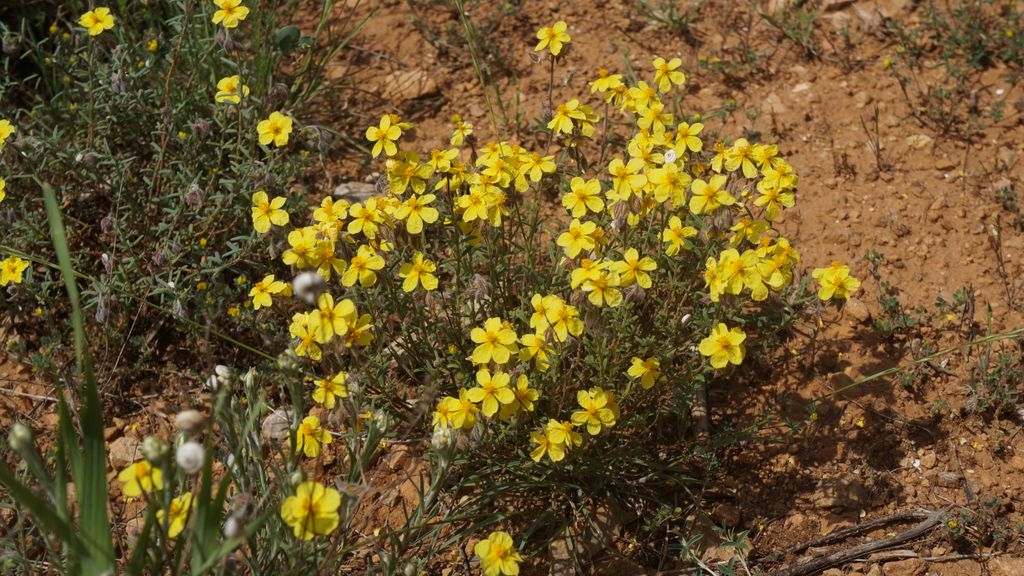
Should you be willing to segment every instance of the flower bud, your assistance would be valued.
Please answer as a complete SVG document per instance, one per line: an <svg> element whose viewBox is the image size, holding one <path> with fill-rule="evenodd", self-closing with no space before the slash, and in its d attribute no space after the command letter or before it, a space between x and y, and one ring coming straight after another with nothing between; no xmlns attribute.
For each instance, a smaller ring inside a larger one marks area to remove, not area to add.
<svg viewBox="0 0 1024 576"><path fill-rule="evenodd" d="M177 448L176 455L176 461L179 466L185 473L189 475L197 473L203 467L205 456L205 451L202 445L194 441L189 441L182 444Z"/></svg>
<svg viewBox="0 0 1024 576"><path fill-rule="evenodd" d="M34 437L30 428L22 423L18 422L11 427L8 437L8 444L13 451L20 453L25 451L31 448L34 441Z"/></svg>
<svg viewBox="0 0 1024 576"><path fill-rule="evenodd" d="M292 294L309 304L313 305L325 287L323 278L318 273L310 271L305 271L296 275L293 281Z"/></svg>
<svg viewBox="0 0 1024 576"><path fill-rule="evenodd" d="M299 469L290 474L289 481L292 486L298 486L305 481L305 474L303 470Z"/></svg>
<svg viewBox="0 0 1024 576"><path fill-rule="evenodd" d="M205 424L205 418L198 410L186 410L177 414L175 418L175 426L182 432L188 435L192 435L200 432Z"/></svg>
<svg viewBox="0 0 1024 576"><path fill-rule="evenodd" d="M161 465L168 452L169 448L168 443L158 436L150 435L145 438L142 445L142 453L145 459L152 465L156 466Z"/></svg>
<svg viewBox="0 0 1024 576"><path fill-rule="evenodd" d="M231 539L241 537L244 532L244 524L239 520L232 516L227 519L224 525L223 533L226 538Z"/></svg>

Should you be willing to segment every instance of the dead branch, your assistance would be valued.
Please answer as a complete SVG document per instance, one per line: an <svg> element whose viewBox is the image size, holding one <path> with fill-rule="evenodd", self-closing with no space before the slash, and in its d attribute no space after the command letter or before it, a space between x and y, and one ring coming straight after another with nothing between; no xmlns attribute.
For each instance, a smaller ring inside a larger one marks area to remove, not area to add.
<svg viewBox="0 0 1024 576"><path fill-rule="evenodd" d="M815 573L824 569L858 559L874 552L893 547L917 538L926 533L941 523L943 517L953 506L949 506L928 514L926 518L913 527L891 537L873 540L851 548L822 556L772 572L769 576L803 576Z"/></svg>
<svg viewBox="0 0 1024 576"><path fill-rule="evenodd" d="M867 532L886 525L903 522L920 521L928 518L931 513L920 511L908 511L867 521L858 525L836 531L827 535L792 547L784 550L774 552L762 558L758 559L758 563L769 563L779 561L790 555L800 553L810 548L828 545L841 541L851 536Z"/></svg>

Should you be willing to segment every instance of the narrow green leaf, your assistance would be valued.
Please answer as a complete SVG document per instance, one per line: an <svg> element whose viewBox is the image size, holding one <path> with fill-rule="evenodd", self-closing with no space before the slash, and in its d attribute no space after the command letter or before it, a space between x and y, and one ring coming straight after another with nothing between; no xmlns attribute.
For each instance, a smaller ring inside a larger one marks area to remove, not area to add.
<svg viewBox="0 0 1024 576"><path fill-rule="evenodd" d="M80 530L89 536L85 543L87 553L83 563L85 574L111 574L115 568L112 533L107 509L108 487L106 476L106 454L103 426L102 406L84 330L80 300L60 209L55 194L49 185L41 183L52 240L72 310L72 322L78 371L84 385L81 394L83 405L80 412L80 421L83 444L82 460L76 467L73 445L67 442L65 448L71 457L77 499L80 509ZM71 426L70 418L62 417L61 427L66 429Z"/></svg>

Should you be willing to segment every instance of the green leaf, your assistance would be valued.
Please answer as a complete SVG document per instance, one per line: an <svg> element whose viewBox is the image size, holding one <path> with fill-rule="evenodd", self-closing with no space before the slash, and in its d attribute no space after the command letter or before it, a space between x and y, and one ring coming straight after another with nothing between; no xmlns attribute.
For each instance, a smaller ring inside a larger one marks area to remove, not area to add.
<svg viewBox="0 0 1024 576"><path fill-rule="evenodd" d="M300 31L296 26L286 26L281 28L275 33L274 42L275 46L283 55L287 56L296 50L300 43L301 36Z"/></svg>
<svg viewBox="0 0 1024 576"><path fill-rule="evenodd" d="M73 478L81 514L79 523L80 533L88 537L83 539L86 554L83 559L83 570L88 576L112 573L115 569L112 533L107 509L108 487L106 476L106 453L104 436L102 407L85 334L79 295L60 209L55 194L49 185L41 182L52 241L72 310L72 319L78 374L85 383L80 393L83 400L80 421L83 449L79 456L73 437L71 420L66 408L62 412L60 425L66 451L71 461Z"/></svg>

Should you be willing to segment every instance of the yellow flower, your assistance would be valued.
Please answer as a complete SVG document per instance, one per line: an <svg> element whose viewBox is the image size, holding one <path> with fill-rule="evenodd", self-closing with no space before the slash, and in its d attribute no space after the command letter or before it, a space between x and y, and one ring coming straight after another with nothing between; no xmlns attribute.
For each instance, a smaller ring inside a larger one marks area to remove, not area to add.
<svg viewBox="0 0 1024 576"><path fill-rule="evenodd" d="M651 288L652 282L648 273L657 269L657 264L651 257L647 256L640 258L637 249L630 248L625 251L622 261L617 261L612 264L612 269L621 275L621 282L622 286L629 286L635 282L641 287L645 289Z"/></svg>
<svg viewBox="0 0 1024 576"><path fill-rule="evenodd" d="M150 52L156 52L159 46L158 40L154 38L148 41L146 49Z"/></svg>
<svg viewBox="0 0 1024 576"><path fill-rule="evenodd" d="M256 191L252 197L252 218L253 226L256 232L262 234L268 232L272 225L283 226L289 222L289 216L287 212L280 208L285 204L286 198L278 196L269 201L266 191Z"/></svg>
<svg viewBox="0 0 1024 576"><path fill-rule="evenodd" d="M493 361L497 364L504 364L508 362L512 353L516 350L517 335L500 317L490 317L485 322L483 328L477 327L473 328L470 335L473 342L477 344L470 359L474 364L483 365Z"/></svg>
<svg viewBox="0 0 1024 576"><path fill-rule="evenodd" d="M606 304L611 307L617 307L622 303L623 297L621 292L618 288L621 284L621 277L619 273L607 270L602 270L593 278L587 279L582 285L582 290L587 293L588 300L594 305L600 307Z"/></svg>
<svg viewBox="0 0 1024 576"><path fill-rule="evenodd" d="M90 36L96 36L107 30L114 28L115 21L114 17L110 12L109 8L105 7L98 7L83 14L79 20L79 24L86 28Z"/></svg>
<svg viewBox="0 0 1024 576"><path fill-rule="evenodd" d="M219 8L214 14L212 18L212 23L217 24L221 24L226 28L234 28L249 15L249 8L241 5L241 0L213 0L215 5Z"/></svg>
<svg viewBox="0 0 1024 576"><path fill-rule="evenodd" d="M506 372L497 371L493 374L486 368L482 368L476 374L476 381L478 385L468 390L466 396L469 401L481 404L482 412L487 418L496 414L501 406L510 404L515 401L516 395L509 386L510 376Z"/></svg>
<svg viewBox="0 0 1024 576"><path fill-rule="evenodd" d="M462 146L466 137L472 134L474 126L468 122L464 122L459 115L453 115L452 120L454 127L450 139L450 144L453 146Z"/></svg>
<svg viewBox="0 0 1024 576"><path fill-rule="evenodd" d="M834 260L829 267L814 269L811 276L819 281L818 297L824 301L832 299L847 299L860 288L860 280L850 275L849 267ZM2 279L0 279L0 285L2 285Z"/></svg>
<svg viewBox="0 0 1024 576"><path fill-rule="evenodd" d="M418 234L422 232L424 223L432 224L438 220L439 214L438 210L430 205L437 197L433 194L424 194L420 196L411 196L405 200L401 204L394 214L395 218L406 221L406 230L411 234Z"/></svg>
<svg viewBox="0 0 1024 576"><path fill-rule="evenodd" d="M700 152L703 146L703 142L698 136L705 126L701 123L697 122L692 125L682 121L677 128L676 143L684 145L692 152Z"/></svg>
<svg viewBox="0 0 1024 576"><path fill-rule="evenodd" d="M545 335L537 333L533 334L527 333L522 336L520 340L521 347L519 351L520 360L525 362L531 360L533 360L537 369L541 372L546 372L550 365L549 356L552 352L551 348L548 344Z"/></svg>
<svg viewBox="0 0 1024 576"><path fill-rule="evenodd" d="M732 172L741 170L745 178L752 179L756 177L758 173L754 158L756 147L749 144L747 140L743 138L739 138L734 143L732 147L725 151L725 167L727 171Z"/></svg>
<svg viewBox="0 0 1024 576"><path fill-rule="evenodd" d="M373 339L373 325L371 316L365 313L355 318L354 316L349 319L349 330L345 336L345 348L351 348L354 346L368 346Z"/></svg>
<svg viewBox="0 0 1024 576"><path fill-rule="evenodd" d="M546 453L551 461L556 462L563 460L565 456L566 448L564 443L559 443L553 442L545 429L538 432L530 432L530 441L538 445L531 451L530 457L536 462L539 462Z"/></svg>
<svg viewBox="0 0 1024 576"><path fill-rule="evenodd" d="M577 392L577 401L582 410L574 412L571 417L572 423L577 426L586 425L589 435L598 435L603 428L610 428L616 423L617 417L613 395L599 387L595 387L588 390L582 390Z"/></svg>
<svg viewBox="0 0 1024 576"><path fill-rule="evenodd" d="M714 175L707 183L702 179L697 179L692 182L691 188L692 194L689 204L690 211L696 214L707 214L723 206L732 206L737 200L724 188L727 182L727 175Z"/></svg>
<svg viewBox="0 0 1024 576"><path fill-rule="evenodd" d="M449 421L452 427L458 428L466 430L473 428L477 421L476 413L480 410L478 406L469 400L467 394L467 390L461 389L458 398L448 397L445 400L449 417Z"/></svg>
<svg viewBox="0 0 1024 576"><path fill-rule="evenodd" d="M252 305L254 310L258 310L262 307L268 307L272 306L272 294L280 294L288 291L288 285L281 281L275 280L275 275L267 275L250 289L249 294L252 300Z"/></svg>
<svg viewBox="0 0 1024 576"><path fill-rule="evenodd" d="M168 510L157 510L157 519L161 526L167 526L167 520L169 520L169 525L167 534L169 538L174 538L182 532L189 517L192 504L192 496L191 492L187 492L172 500Z"/></svg>
<svg viewBox="0 0 1024 576"><path fill-rule="evenodd" d="M597 230L597 225L593 222L583 222L574 218L570 224L569 230L563 233L557 238L556 242L558 246L563 247L566 253L569 258L574 258L583 250L593 250L596 246L596 244L594 236Z"/></svg>
<svg viewBox="0 0 1024 576"><path fill-rule="evenodd" d="M651 357L644 359L634 356L631 360L631 365L627 372L628 376L635 379L640 378L643 389L650 389L661 377L660 362L656 357Z"/></svg>
<svg viewBox="0 0 1024 576"><path fill-rule="evenodd" d="M0 286L5 286L10 283L19 284L23 281L23 271L29 267L29 262L13 255L0 262Z"/></svg>
<svg viewBox="0 0 1024 576"><path fill-rule="evenodd" d="M686 206L686 192L692 181L690 175L673 163L667 162L662 167L650 170L647 175L648 180L653 187L654 199L661 204L670 198L675 207Z"/></svg>
<svg viewBox="0 0 1024 576"><path fill-rule="evenodd" d="M548 122L547 127L552 130L554 134L562 133L571 134L573 130L573 120L585 121L587 118L586 113L581 109L581 105L578 99L572 99L563 104L559 104L553 112L553 118Z"/></svg>
<svg viewBox="0 0 1024 576"><path fill-rule="evenodd" d="M316 458L322 453L322 446L330 444L332 441L331 434L321 427L320 419L315 416L306 416L301 423L296 431L296 450L300 451L306 456L310 458Z"/></svg>
<svg viewBox="0 0 1024 576"><path fill-rule="evenodd" d="M7 139L16 131L14 127L9 120L5 119L0 119L0 149L1 151Z"/></svg>
<svg viewBox="0 0 1024 576"><path fill-rule="evenodd" d="M292 528L295 537L305 540L309 540L316 536L325 536L331 534L338 526L341 520L338 511L341 504L341 494L336 490L314 481L307 481L300 484L296 490L296 494L285 499L281 506L281 516L283 521Z"/></svg>
<svg viewBox="0 0 1024 576"><path fill-rule="evenodd" d="M490 534L488 538L477 543L474 548L474 553L480 560L480 566L485 576L517 576L519 572L519 563L523 561L521 555L516 551L513 540L508 533L501 531L496 531Z"/></svg>
<svg viewBox="0 0 1024 576"><path fill-rule="evenodd" d="M268 118L259 122L257 126L258 138L260 144L265 146L272 143L277 147L285 146L288 142L289 136L292 130L292 118L276 111L271 113Z"/></svg>
<svg viewBox="0 0 1024 576"><path fill-rule="evenodd" d="M328 293L322 293L317 300L317 309L310 314L317 327L316 341L322 344L327 343L334 335L343 336L347 334L349 328L348 323L356 319L356 308L351 299L344 299L336 303L332 295Z"/></svg>
<svg viewBox="0 0 1024 576"><path fill-rule="evenodd" d="M737 365L742 363L745 353L744 341L746 337L745 333L739 328L730 329L723 323L719 323L712 331L710 335L702 340L699 345L699 350L702 355L710 357L710 361L713 368L720 369L730 363Z"/></svg>
<svg viewBox="0 0 1024 576"><path fill-rule="evenodd" d="M298 357L308 357L313 360L318 361L322 358L322 351L317 344L317 336L321 330L318 318L310 313L295 313L289 326L289 332L292 337L299 339L299 343L296 345L295 352Z"/></svg>
<svg viewBox="0 0 1024 576"><path fill-rule="evenodd" d="M337 398L344 398L348 396L348 389L347 384L348 374L345 372L340 372L330 379L325 378L316 380L314 384L316 388L312 394L313 401L322 405L329 410L335 407Z"/></svg>
<svg viewBox="0 0 1024 576"><path fill-rule="evenodd" d="M677 254L680 249L690 250L693 246L688 239L697 235L697 230L691 226L683 226L681 219L677 216L671 216L668 227L663 230L662 237L663 242L668 243L669 247L666 250L666 254L670 256Z"/></svg>
<svg viewBox="0 0 1024 576"><path fill-rule="evenodd" d="M673 85L681 86L685 81L685 75L676 69L680 67L682 61L678 58L674 58L667 62L662 57L658 57L653 60L653 65L655 69L655 76L654 81L661 93L667 93Z"/></svg>
<svg viewBox="0 0 1024 576"><path fill-rule="evenodd" d="M528 378L525 374L520 374L517 379L516 386L512 391L514 395L514 399L511 403L503 405L499 413L499 418L503 420L507 420L515 413L520 410L524 410L530 412L534 411L534 402L538 400L540 394L537 390L529 387L530 384Z"/></svg>
<svg viewBox="0 0 1024 576"><path fill-rule="evenodd" d="M631 194L639 193L647 183L647 176L641 172L645 162L639 158L631 158L628 163L624 163L622 159L616 158L608 164L608 172L613 176L612 189L608 194L609 198L622 201L628 200Z"/></svg>
<svg viewBox="0 0 1024 576"><path fill-rule="evenodd" d="M432 273L436 270L436 266L431 260L425 260L422 253L416 252L413 256L412 262L404 264L400 267L399 275L403 280L402 289L406 292L413 292L419 284L424 290L429 291L437 290L438 284L438 278Z"/></svg>
<svg viewBox="0 0 1024 576"><path fill-rule="evenodd" d="M5 199L6 195L5 189L6 185L6 183L5 179L1 178L0 179L0 202L1 202Z"/></svg>
<svg viewBox="0 0 1024 576"><path fill-rule="evenodd" d="M144 459L128 466L118 474L118 480L123 483L122 492L126 500L138 497L144 493L151 493L155 490L163 489L162 474L160 469L152 466Z"/></svg>
<svg viewBox="0 0 1024 576"><path fill-rule="evenodd" d="M567 24L563 21L558 21L551 27L542 27L536 32L536 37L539 41L534 50L541 51L547 48L553 56L558 56L561 52L564 45L570 43L571 38L567 31Z"/></svg>
<svg viewBox="0 0 1024 576"><path fill-rule="evenodd" d="M398 150L395 142L402 136L403 132L399 125L392 124L391 115L385 114L381 119L378 126L372 126L368 128L365 135L368 141L375 143L372 151L372 155L375 159L383 151L387 157L393 156L397 154Z"/></svg>
<svg viewBox="0 0 1024 576"><path fill-rule="evenodd" d="M242 84L239 74L225 77L219 80L217 84L217 91L215 95L215 101L218 103L239 103L242 97L247 97L250 92L249 86Z"/></svg>
<svg viewBox="0 0 1024 576"><path fill-rule="evenodd" d="M590 81L591 93L598 92L604 93L623 86L622 80L623 74L612 74L606 69L598 69L598 78L591 82Z"/></svg>
<svg viewBox="0 0 1024 576"><path fill-rule="evenodd" d="M545 426L545 431L551 441L556 444L563 444L566 450L582 445L582 437L574 428L574 424L570 421L559 421L554 419L550 419Z"/></svg>
<svg viewBox="0 0 1024 576"><path fill-rule="evenodd" d="M383 269L385 265L385 260L371 247L366 244L359 246L356 255L351 258L349 265L342 278L342 284L347 287L355 285L357 281L363 287L369 287L376 284L377 278L375 271Z"/></svg>
<svg viewBox="0 0 1024 576"><path fill-rule="evenodd" d="M548 322L554 336L555 341L560 342L565 342L570 335L579 337L583 331L583 322L579 317L579 312L577 308L571 305L566 304L562 299L556 296L548 296L552 299L550 305L548 305L546 314Z"/></svg>
<svg viewBox="0 0 1024 576"><path fill-rule="evenodd" d="M577 176L570 181L570 192L563 195L561 202L574 218L581 218L585 216L588 210L595 213L600 213L604 208L604 202L601 197L601 185L598 179L585 180Z"/></svg>

